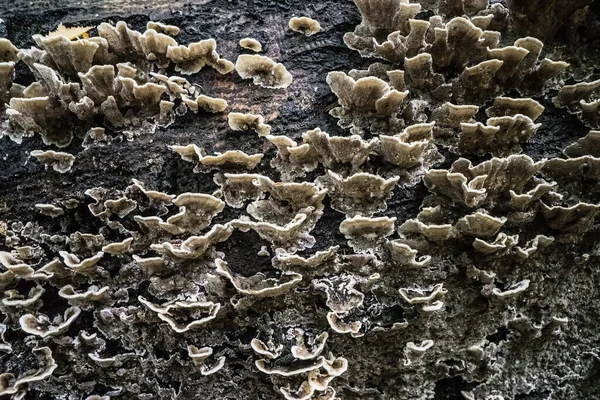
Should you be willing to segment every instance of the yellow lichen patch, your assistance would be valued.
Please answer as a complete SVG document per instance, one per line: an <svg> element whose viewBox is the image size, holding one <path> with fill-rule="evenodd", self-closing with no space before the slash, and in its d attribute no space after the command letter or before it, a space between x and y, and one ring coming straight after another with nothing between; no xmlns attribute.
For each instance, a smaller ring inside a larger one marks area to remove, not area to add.
<svg viewBox="0 0 600 400"><path fill-rule="evenodd" d="M45 36L49 38L51 37L64 36L71 40L78 38L88 38L89 36L87 32L95 27L91 26L83 27L80 26L66 27L62 23L58 25L56 30L49 33Z"/></svg>

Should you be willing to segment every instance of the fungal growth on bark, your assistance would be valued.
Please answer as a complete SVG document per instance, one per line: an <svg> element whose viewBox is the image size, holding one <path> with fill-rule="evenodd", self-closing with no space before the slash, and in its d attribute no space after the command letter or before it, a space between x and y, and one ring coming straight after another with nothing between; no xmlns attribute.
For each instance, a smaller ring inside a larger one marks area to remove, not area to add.
<svg viewBox="0 0 600 400"><path fill-rule="evenodd" d="M254 52L258 52L262 51L262 45L258 40L251 38L244 38L239 41L239 44L242 48L254 51Z"/></svg>
<svg viewBox="0 0 600 400"><path fill-rule="evenodd" d="M294 31L301 33L307 36L311 36L317 33L321 30L321 26L317 20L307 17L294 17L290 19L288 26Z"/></svg>
<svg viewBox="0 0 600 400"><path fill-rule="evenodd" d="M235 65L235 71L244 79L252 79L254 84L263 87L273 89L286 88L291 84L293 79L291 74L287 70L283 64L277 63L267 56L253 55L239 55Z"/></svg>
<svg viewBox="0 0 600 400"><path fill-rule="evenodd" d="M103 2L89 9L56 0L69 16L67 24L42 1L0 5L0 336L0 397L10 399L283 399L294 400L397 399L567 400L600 398L596 380L600 337L598 322L600 246L600 152L599 7L591 0L565 2L462 0L293 0L280 4L266 0L245 3L216 0L193 2L177 13L163 0L140 7L136 2Z"/></svg>
<svg viewBox="0 0 600 400"><path fill-rule="evenodd" d="M253 130L261 136L266 136L270 134L271 128L269 125L264 123L264 118L259 115L238 113L232 112L228 114L228 121L230 128L236 131L240 131Z"/></svg>

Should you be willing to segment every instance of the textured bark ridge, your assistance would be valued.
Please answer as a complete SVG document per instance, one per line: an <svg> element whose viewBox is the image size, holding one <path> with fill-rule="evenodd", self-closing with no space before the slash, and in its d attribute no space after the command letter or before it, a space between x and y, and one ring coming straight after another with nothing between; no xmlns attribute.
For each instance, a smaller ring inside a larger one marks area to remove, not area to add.
<svg viewBox="0 0 600 400"><path fill-rule="evenodd" d="M600 158L599 1L582 0L568 2L461 0L248 1L198 0L189 2L139 1L34 2L0 6L0 399L404 399L551 400L598 398L600 270Z"/></svg>

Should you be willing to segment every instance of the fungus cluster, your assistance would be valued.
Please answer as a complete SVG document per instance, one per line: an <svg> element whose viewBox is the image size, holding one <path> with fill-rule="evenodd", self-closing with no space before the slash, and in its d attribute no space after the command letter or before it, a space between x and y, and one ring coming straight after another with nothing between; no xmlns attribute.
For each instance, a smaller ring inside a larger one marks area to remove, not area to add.
<svg viewBox="0 0 600 400"><path fill-rule="evenodd" d="M564 148L564 157L530 157L527 146L544 133L546 108L574 115L592 130L600 127L600 80L565 85L569 63L546 55L539 33L551 35L560 23L536 28L533 11L512 1L439 0L426 18L423 5L405 0L354 0L363 21L342 38L346 46L375 61L366 69L328 72L323 78L337 101L331 109L333 135L318 128L293 132L281 118L235 96L220 98L219 88L231 86L265 101L280 92L289 99L302 81L268 55L240 54L235 64L218 55L214 38L180 45L183 29L160 22L150 22L142 33L122 22L98 24L96 36L90 28L60 29L50 35L33 35L36 46L22 50L0 38L0 94L6 138L25 146L39 134L45 148L26 152L46 175L90 173L99 181L68 197L39 200L30 206L32 215L0 221L0 316L0 394L25 399L30 390L57 396L54 387L67 387L73 398L191 398L199 386L223 387L220 397L228 397L245 378L268 390L264 398L331 400L345 398L413 398L415 387L423 389L423 398L434 398L429 374L445 380L459 375L466 383L462 397L492 399L499 387L497 365L505 361L506 339L493 340L499 325L517 345L531 340L550 348L569 319L569 308L546 301L535 305L556 276L550 261L593 241L599 209L600 132L593 130ZM78 154L98 157L141 134L156 137L165 157L193 184L178 186L136 175L120 186L78 167ZM190 109L199 120L222 119L222 132L161 136ZM370 388L368 367L380 363L375 357L391 353L397 363L378 366L376 381L393 377L395 389ZM293 17L287 26L307 41L323 28L315 19ZM420 190L425 194L418 212L408 213L401 200ZM14 80L16 64L26 66L36 80L25 86ZM262 52L260 41L244 36L233 47ZM597 246L576 260L580 265L599 254ZM450 332L441 332L454 318L466 321ZM238 147L227 148L216 138L234 137ZM557 9L545 7L537 19L544 22ZM532 34L513 40L512 28ZM581 6L559 10L569 17ZM471 304L477 304L477 315L467 313Z"/></svg>

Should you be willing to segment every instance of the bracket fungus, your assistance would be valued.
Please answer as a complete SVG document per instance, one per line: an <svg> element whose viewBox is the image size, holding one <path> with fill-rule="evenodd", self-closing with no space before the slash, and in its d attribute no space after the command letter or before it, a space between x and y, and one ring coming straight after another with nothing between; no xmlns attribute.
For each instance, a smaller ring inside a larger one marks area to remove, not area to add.
<svg viewBox="0 0 600 400"><path fill-rule="evenodd" d="M600 213L600 205L581 202L569 207L561 206L557 205L553 206L549 206L542 202L540 202L542 214L550 227L553 229L569 233L580 233L589 231L592 227L595 219Z"/></svg>
<svg viewBox="0 0 600 400"><path fill-rule="evenodd" d="M80 305L92 301L101 301L105 300L108 295L107 293L110 288L106 286L101 288L95 286L91 286L84 292L76 292L72 285L66 285L59 290L59 296L67 300L71 304L75 304Z"/></svg>
<svg viewBox="0 0 600 400"><path fill-rule="evenodd" d="M297 359L302 360L307 360L315 358L321 354L325 346L326 342L328 338L328 333L324 332L314 338L312 342L312 347L310 350L307 346L301 333L297 332L296 339L297 337L297 344L291 347L291 352L293 356Z"/></svg>
<svg viewBox="0 0 600 400"><path fill-rule="evenodd" d="M526 183L531 180L533 176L543 168L545 161L534 162L531 158L525 155L512 155L506 158L494 158L474 166L471 162L465 159L460 159L454 162L450 170L428 170L424 177L425 184L433 191L471 208L493 200L493 198L506 191L512 190L520 194Z"/></svg>
<svg viewBox="0 0 600 400"><path fill-rule="evenodd" d="M507 217L502 217L498 218L482 212L476 212L466 216L458 220L455 227L462 235L488 238L496 235L501 228L507 221Z"/></svg>
<svg viewBox="0 0 600 400"><path fill-rule="evenodd" d="M240 47L256 52L261 52L262 50L262 44L257 40L256 39L247 37L240 40L239 43Z"/></svg>
<svg viewBox="0 0 600 400"><path fill-rule="evenodd" d="M175 36L179 35L180 31L180 28L176 26L162 23L163 22L148 21L145 28L154 30L159 33L166 34L170 36Z"/></svg>
<svg viewBox="0 0 600 400"><path fill-rule="evenodd" d="M160 98L168 90L172 100L180 97L195 112L200 106L210 112L222 112L227 105L225 100L201 95L192 102L186 97L196 91L185 79L145 71L143 64L154 63L163 69L173 62L176 70L192 74L208 64L222 73L232 72L234 64L218 56L214 39L208 39L186 46L180 45L171 37L161 32L176 35L179 31L178 27L152 22L148 23L149 28L143 33L128 28L126 23L120 21L114 26L103 22L97 27L99 36L72 41L62 33L45 37L34 35L34 40L41 49L22 50L18 55L32 71L41 84L23 92L24 97L16 96L10 100L9 116L13 124L27 131L40 133L45 143L65 147L72 139L72 132L49 122L54 118L72 119L75 125L90 123L99 115L116 128L141 125L146 119L151 118L159 125L166 126L173 121L175 103ZM10 133L18 141L23 134ZM46 111L46 116L41 112L43 107ZM37 97L30 97L35 92Z"/></svg>
<svg viewBox="0 0 600 400"><path fill-rule="evenodd" d="M11 41L6 38L0 38L0 62L14 62L18 61L18 53L19 49L14 46Z"/></svg>
<svg viewBox="0 0 600 400"><path fill-rule="evenodd" d="M418 251L413 249L408 245L396 240L397 241L389 241L388 244L389 251L392 259L395 264L412 268L422 268L429 264L431 260L431 256L426 255L424 256L417 257Z"/></svg>
<svg viewBox="0 0 600 400"><path fill-rule="evenodd" d="M302 257L295 254L291 254L279 249L276 253L273 259L273 264L275 267L284 271L296 271L305 273L309 273L316 269L320 269L327 265L331 262L335 262L339 246L334 246L325 250L316 252L308 257Z"/></svg>
<svg viewBox="0 0 600 400"><path fill-rule="evenodd" d="M292 389L289 385L285 387L281 387L280 390L286 400L301 400L305 399L322 400L332 400L336 399L336 392L333 388L329 386L333 379L343 374L347 369L348 363L346 359L342 357L335 358L331 353L329 358L325 360L323 364L320 368L314 369L308 372L308 379L304 381L297 389Z"/></svg>
<svg viewBox="0 0 600 400"><path fill-rule="evenodd" d="M554 105L561 108L576 105L581 101L589 100L591 95L598 89L600 88L600 79L589 82L582 82L571 85L567 85L563 86L554 99Z"/></svg>
<svg viewBox="0 0 600 400"><path fill-rule="evenodd" d="M457 237L457 232L455 228L452 224L434 223L424 223L418 219L410 219L406 221L399 227L398 232L403 236L407 236L419 234L425 237L428 241L435 242L443 242ZM428 212L428 209L419 213Z"/></svg>
<svg viewBox="0 0 600 400"><path fill-rule="evenodd" d="M177 333L184 333L192 329L203 327L216 317L221 307L219 303L208 301L187 300L170 302L162 305L157 305L147 300L142 296L138 297L139 302L152 311L156 313L157 317L168 324L171 329Z"/></svg>
<svg viewBox="0 0 600 400"><path fill-rule="evenodd" d="M495 297L499 299L503 299L503 300L508 298L513 297L527 290L530 284L529 280L525 279L517 284L503 291L497 288L493 289L492 293Z"/></svg>
<svg viewBox="0 0 600 400"><path fill-rule="evenodd" d="M262 175L258 174L241 174L223 173L225 174L215 176L215 181L220 187L218 194L220 194L229 207L239 208L243 207L244 203L249 200L258 200L264 197L264 192L256 185L253 183Z"/></svg>
<svg viewBox="0 0 600 400"><path fill-rule="evenodd" d="M215 98L204 95L200 95L195 100L198 106L199 107L210 113L219 113L224 111L229 106L226 100L219 98Z"/></svg>
<svg viewBox="0 0 600 400"><path fill-rule="evenodd" d="M318 21L308 17L294 17L289 20L288 26L295 32L298 32L303 34L308 37L313 35L317 33L322 29Z"/></svg>
<svg viewBox="0 0 600 400"><path fill-rule="evenodd" d="M537 131L541 124L535 124L531 118L522 114L518 114L510 116L505 116L489 118L486 126L481 123L470 124L462 123L458 147L460 154L468 153L483 154L488 152L497 156L509 155L513 153L522 151L519 144L527 142Z"/></svg>
<svg viewBox="0 0 600 400"><path fill-rule="evenodd" d="M165 259L161 257L154 257L142 258L137 255L133 255L132 257L135 263L140 266L140 267L145 273L149 275L153 275L165 270L166 266Z"/></svg>
<svg viewBox="0 0 600 400"><path fill-rule="evenodd" d="M506 97L497 97L494 101L492 107L486 109L486 114L490 117L512 116L518 114L524 115L534 121L542 114L545 108L537 101L529 98L520 98L518 99Z"/></svg>
<svg viewBox="0 0 600 400"><path fill-rule="evenodd" d="M408 342L405 347L404 354L405 356L404 365L409 365L422 358L425 354L435 343L431 340L423 340L419 346L413 342Z"/></svg>
<svg viewBox="0 0 600 400"><path fill-rule="evenodd" d="M10 99L11 95L11 90L13 86L14 72L15 63L12 61L7 62L0 62L0 100L3 105Z"/></svg>
<svg viewBox="0 0 600 400"><path fill-rule="evenodd" d="M65 212L63 208L56 206L52 204L36 204L34 208L38 209L41 214L55 218L64 214Z"/></svg>
<svg viewBox="0 0 600 400"><path fill-rule="evenodd" d="M580 102L581 112L580 119L589 127L596 128L600 128L600 100L596 100L591 102L586 102L582 100Z"/></svg>
<svg viewBox="0 0 600 400"><path fill-rule="evenodd" d="M219 357L215 363L211 366L207 366L205 360L213 354L213 349L209 347L205 347L199 348L193 345L188 345L188 356L192 359L194 363L200 365L200 371L203 376L211 375L219 371L224 365L227 357L223 356Z"/></svg>
<svg viewBox="0 0 600 400"><path fill-rule="evenodd" d="M230 128L236 131L240 131L253 130L260 136L265 136L269 135L271 130L271 126L264 123L264 119L261 115L248 114L233 112L228 113L228 121Z"/></svg>
<svg viewBox="0 0 600 400"><path fill-rule="evenodd" d="M272 198L289 203L296 208L301 208L309 206L314 206L320 209L320 203L323 199L326 192L319 189L316 184L309 182L303 182L299 183L291 182L276 182L265 176L259 175L253 183L264 192L268 192Z"/></svg>
<svg viewBox="0 0 600 400"><path fill-rule="evenodd" d="M539 234L541 235L537 235L525 245L525 248L518 246L515 249L516 254L517 258L523 260L528 259L534 255L541 250L549 246L554 242L554 238L543 235Z"/></svg>
<svg viewBox="0 0 600 400"><path fill-rule="evenodd" d="M4 336L7 329L6 325L2 324L0 324L0 351L7 353L10 353L12 350L12 345L5 340Z"/></svg>
<svg viewBox="0 0 600 400"><path fill-rule="evenodd" d="M211 195L199 193L182 193L172 200L173 204L179 207L179 213L172 216L167 219L166 223L169 227L175 227L175 234L186 232L197 233L209 226L213 218L218 214L223 211L225 204L223 201Z"/></svg>
<svg viewBox="0 0 600 400"><path fill-rule="evenodd" d="M354 337L358 337L361 336L360 330L362 327L362 322L358 321L348 322L342 320L339 315L332 311L327 313L327 320L332 330L337 333L344 334L349 334Z"/></svg>
<svg viewBox="0 0 600 400"><path fill-rule="evenodd" d="M262 341L256 338L253 338L250 343L252 349L259 355L265 357L269 359L274 359L279 357L283 348L283 345L276 346L270 341L266 344Z"/></svg>
<svg viewBox="0 0 600 400"><path fill-rule="evenodd" d="M37 347L31 350L33 354L41 353L41 357L37 357L42 360L44 365L33 370L27 370L17 378L13 373L7 372L0 373L0 395L4 396L13 395L12 398L23 398L26 392L21 391L21 387L35 382L43 380L52 375L58 366L49 347Z"/></svg>
<svg viewBox="0 0 600 400"><path fill-rule="evenodd" d="M401 296L407 303L412 305L416 304L431 303L439 296L447 293L447 290L443 288L443 284L437 284L429 288L402 288L398 290Z"/></svg>
<svg viewBox="0 0 600 400"><path fill-rule="evenodd" d="M578 157L565 159L559 158L554 158L547 161L542 171L543 175L559 182L564 182L570 179L573 183L577 181L593 181L599 176L600 158L585 155Z"/></svg>
<svg viewBox="0 0 600 400"><path fill-rule="evenodd" d="M164 242L160 244L152 244L151 249L166 256L176 259L197 259L203 256L210 247L220 242L227 240L233 232L233 228L229 225L217 225L212 226L209 232L201 236L191 236L183 241L177 242Z"/></svg>
<svg viewBox="0 0 600 400"><path fill-rule="evenodd" d="M264 154L259 153L250 155L238 150L231 150L224 153L218 153L213 156L204 156L199 158L200 164L210 167L224 167L229 166L237 168L254 169L261 161L264 156Z"/></svg>
<svg viewBox="0 0 600 400"><path fill-rule="evenodd" d="M180 155L181 159L182 159L188 162L197 163L199 162L200 158L204 157L206 154L203 148L201 148L194 144L189 144L184 146L180 145L174 145L168 146L171 150Z"/></svg>
<svg viewBox="0 0 600 400"><path fill-rule="evenodd" d="M414 168L422 164L427 165L439 159L436 148L430 141L432 129L435 125L433 122L428 124L418 124L412 125L403 130L400 134L391 136L385 135L379 135L379 142L377 147L377 152L382 156L385 161L402 169L409 169Z"/></svg>
<svg viewBox="0 0 600 400"><path fill-rule="evenodd" d="M357 251L366 251L371 250L383 241L387 237L394 233L394 225L397 218L381 217L373 217L373 218L357 216L352 218L346 218L339 226L340 231L348 240L349 245Z"/></svg>
<svg viewBox="0 0 600 400"><path fill-rule="evenodd" d="M274 89L286 88L293 82L293 78L282 63L277 63L267 56L253 55L239 55L235 65L235 69L242 79L252 79L254 84L265 88Z"/></svg>
<svg viewBox="0 0 600 400"><path fill-rule="evenodd" d="M308 381L303 381L299 388L294 389L289 386L279 388L280 392L286 400L303 400L314 399L315 390Z"/></svg>
<svg viewBox="0 0 600 400"><path fill-rule="evenodd" d="M12 307L27 308L32 308L45 292L44 288L40 286L35 286L29 290L29 293L25 296L18 292L18 290L8 290L4 292L5 297L2 300L2 304L6 306Z"/></svg>
<svg viewBox="0 0 600 400"><path fill-rule="evenodd" d="M27 276L31 274L33 270L29 265L22 260L16 257L10 252L0 251L0 264L5 268L12 274L19 276Z"/></svg>
<svg viewBox="0 0 600 400"><path fill-rule="evenodd" d="M314 287L325 291L327 295L326 305L330 308L329 309L339 315L344 315L354 309L363 306L364 294L353 287L358 283L352 276L342 276L338 278L326 279L322 279L314 283Z"/></svg>
<svg viewBox="0 0 600 400"><path fill-rule="evenodd" d="M69 253L65 251L60 251L59 253L62 259L64 264L71 270L77 273L87 275L92 274L96 272L98 268L97 264L103 256L105 254L102 252L98 252L93 256L82 260L74 254Z"/></svg>
<svg viewBox="0 0 600 400"><path fill-rule="evenodd" d="M113 255L120 255L124 254L128 252L133 241L133 238L127 238L120 242L116 242L108 244L102 247L102 252L107 253Z"/></svg>
<svg viewBox="0 0 600 400"><path fill-rule="evenodd" d="M36 35L32 36L37 45L43 49L56 65L60 71L70 76L75 76L79 72L84 72L90 69L93 61L94 55L98 49L99 44L88 40L79 40L73 41L61 34L57 35L50 35L46 36Z"/></svg>
<svg viewBox="0 0 600 400"><path fill-rule="evenodd" d="M408 95L408 91L401 92L390 87L388 83L375 77L366 77L355 80L341 71L334 71L327 74L327 82L338 99L340 106L331 110L330 114L339 119L338 125L343 128L351 128L351 133L358 134L363 132L363 125L369 125L369 119L384 119L387 126L395 127L402 124L394 116ZM378 126L374 124L373 129L379 130Z"/></svg>
<svg viewBox="0 0 600 400"><path fill-rule="evenodd" d="M203 67L208 65L216 70L221 74L227 74L234 70L234 65L228 60L220 58L216 50L216 41L212 39L201 40L201 41L189 44L188 46L172 44L168 45L165 56L175 64L175 70L185 74L191 74L199 72Z"/></svg>
<svg viewBox="0 0 600 400"><path fill-rule="evenodd" d="M252 221L246 218L233 220L230 222L232 226L244 232L254 230L262 238L268 241L277 248L278 247L292 251L296 251L312 247L315 243L315 238L309 233L316 221L322 216L322 211L317 211L312 207L308 207L298 213L288 222L283 225L259 221Z"/></svg>
<svg viewBox="0 0 600 400"><path fill-rule="evenodd" d="M508 251L517 244L519 239L518 235L510 236L504 233L499 233L493 241L487 242L481 239L477 238L473 241L473 246L475 250L481 253L488 255L493 254L499 252L506 252Z"/></svg>
<svg viewBox="0 0 600 400"><path fill-rule="evenodd" d="M365 216L371 216L376 213L384 211L387 207L386 200L392 196L392 191L400 178L396 177L390 178L386 180L377 175L366 173L357 173L345 178L329 170L325 176L317 180L319 184L328 189L328 196L332 198L332 208L351 216L358 214Z"/></svg>
<svg viewBox="0 0 600 400"><path fill-rule="evenodd" d="M137 179L132 179L133 184L132 186L136 188L142 192L147 198L151 203L166 204L171 204L173 200L176 196L169 194L153 190L146 189L145 184Z"/></svg>
<svg viewBox="0 0 600 400"><path fill-rule="evenodd" d="M75 158L72 154L60 152L56 152L51 150L45 151L35 150L30 153L32 157L36 158L36 159L44 164L47 169L50 166L56 171L60 173L64 173L69 171L73 165Z"/></svg>
<svg viewBox="0 0 600 400"><path fill-rule="evenodd" d="M267 360L258 360L254 363L259 371L271 375L278 375L287 377L306 373L319 368L323 366L325 358L322 356L314 360L305 360L297 361L294 365L290 365L285 367L270 366Z"/></svg>
<svg viewBox="0 0 600 400"><path fill-rule="evenodd" d="M421 9L421 5L417 3L409 3L409 0L379 0L375 1L363 0L355 0L355 3L359 10L362 18L361 22L356 28L353 33L349 32L344 35L344 43L351 48L359 51L364 56L375 56L374 47L378 42L382 42L387 36L393 32L399 32L406 35L409 31L409 20L415 17Z"/></svg>
<svg viewBox="0 0 600 400"><path fill-rule="evenodd" d="M315 154L315 158L327 168L335 169L344 164L350 164L353 169L358 167L365 163L372 152L376 142L375 140L364 140L358 135L353 135L348 137L338 136L332 136L316 127L315 129L307 131L302 135L304 144L308 146L309 152ZM296 151L289 148L292 161L297 154Z"/></svg>
<svg viewBox="0 0 600 400"><path fill-rule="evenodd" d="M82 310L78 307L69 307L64 312L64 316L59 316L51 321L50 318L43 314L36 316L32 314L26 314L20 317L19 322L22 330L29 334L39 336L43 338L50 336L57 336L62 334L68 330L70 326L80 314Z"/></svg>
<svg viewBox="0 0 600 400"><path fill-rule="evenodd" d="M233 273L229 268L227 263L219 258L215 259L216 272L220 275L228 279L239 293L246 296L253 296L258 298L279 296L287 292L302 280L302 275L295 273L283 273L279 279L275 278L268 278L264 275L259 273L250 277L245 277Z"/></svg>
<svg viewBox="0 0 600 400"><path fill-rule="evenodd" d="M594 157L600 158L600 131L595 131L591 130L585 137L579 139L575 142L565 148L563 152L566 155L571 158L574 158L588 155Z"/></svg>

